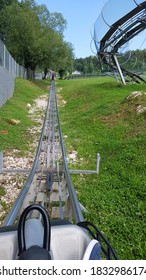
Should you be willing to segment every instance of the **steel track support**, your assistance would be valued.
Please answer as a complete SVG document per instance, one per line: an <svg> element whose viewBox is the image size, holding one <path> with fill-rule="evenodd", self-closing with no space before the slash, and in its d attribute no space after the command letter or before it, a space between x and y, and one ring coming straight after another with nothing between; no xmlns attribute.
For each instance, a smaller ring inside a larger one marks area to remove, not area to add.
<svg viewBox="0 0 146 280"><path fill-rule="evenodd" d="M123 84L126 85L125 79L122 71L120 66L116 55L114 54L112 54L112 58L117 68L121 79Z"/></svg>
<svg viewBox="0 0 146 280"><path fill-rule="evenodd" d="M3 170L3 152L0 152L0 174Z"/></svg>
<svg viewBox="0 0 146 280"><path fill-rule="evenodd" d="M80 173L85 174L99 174L100 159L100 155L101 154L97 153L96 164L96 170L69 170L69 173L76 174L82 174Z"/></svg>

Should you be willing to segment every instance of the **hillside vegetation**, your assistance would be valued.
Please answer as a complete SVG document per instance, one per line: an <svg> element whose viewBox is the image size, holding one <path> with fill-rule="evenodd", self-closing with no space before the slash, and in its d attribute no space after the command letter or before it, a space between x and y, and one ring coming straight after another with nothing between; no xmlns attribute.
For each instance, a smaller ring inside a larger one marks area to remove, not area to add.
<svg viewBox="0 0 146 280"><path fill-rule="evenodd" d="M0 109L0 151L4 151L6 153L10 152L11 154L11 149L18 149L23 155L28 148L30 141L33 141L32 136L30 137L28 130L28 128L32 126L33 122L28 115L28 109L27 104L33 104L34 100L39 96L47 92L46 87L49 82L47 81L41 81L34 83L30 81L21 79L22 78L17 78L15 84L15 91L13 97L8 100Z"/></svg>
<svg viewBox="0 0 146 280"><path fill-rule="evenodd" d="M145 85L129 84L125 86L118 85L115 80L108 78L99 78L97 79L89 79L62 81L56 84L59 90L58 99L62 99L64 105L59 107L59 110L66 149L68 154L77 154L76 160L70 162L69 169L95 169L96 163L96 152L100 153L101 159L99 175L72 175L73 182L78 195L79 200L88 211L85 215L86 219L91 220L102 230L115 249L120 259L146 259L146 245L145 241L146 231L145 225L146 221L146 206L145 202L146 192L146 183L145 179L146 171L146 147L145 143L146 135L146 112L138 114L137 110L146 106L146 95L142 94L146 91ZM130 95L136 91L142 93L135 98L136 94Z"/></svg>
<svg viewBox="0 0 146 280"><path fill-rule="evenodd" d="M93 78L91 79L85 79L56 81L56 89L59 108L59 112L64 139L67 157L71 155L75 156L69 163L69 169L88 169L94 170L96 165L96 153L100 153L101 158L99 175L95 174L89 175L71 175L74 186L76 190L79 202L89 211L83 214L87 220L92 220L104 234L113 246L120 259L146 259L146 245L145 241L146 231L145 225L146 221L146 206L145 202L146 192L146 183L145 179L146 171L146 150L145 146L146 132L146 112L138 114L137 109L146 107L146 85L128 84L125 86L120 85L114 80L110 78ZM38 81L34 83L20 79L16 79L16 84L14 96L5 105L0 108L0 147L6 154L10 154L14 149L18 149L23 154L28 151L29 143L34 140L30 138L28 128L32 126L33 122L28 117L28 112L27 103L32 104L37 96L47 93L46 88L50 82L48 81ZM15 119L21 122L17 125L12 125L9 119ZM131 93L136 91L142 93L136 97L131 97ZM3 195L3 188L0 188L0 195Z"/></svg>

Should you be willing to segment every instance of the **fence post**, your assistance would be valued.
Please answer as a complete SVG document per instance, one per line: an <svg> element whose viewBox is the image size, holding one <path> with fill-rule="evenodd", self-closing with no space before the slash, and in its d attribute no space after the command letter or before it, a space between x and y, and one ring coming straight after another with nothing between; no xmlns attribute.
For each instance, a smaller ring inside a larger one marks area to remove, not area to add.
<svg viewBox="0 0 146 280"><path fill-rule="evenodd" d="M2 172L3 166L3 152L1 150L0 155L0 174Z"/></svg>
<svg viewBox="0 0 146 280"><path fill-rule="evenodd" d="M6 67L6 48L4 44L4 54L3 65L5 69Z"/></svg>
<svg viewBox="0 0 146 280"><path fill-rule="evenodd" d="M24 69L26 68L18 64L17 63L13 58L9 52L8 51L5 45L1 40L0 38L0 45L1 45L3 49L1 50L0 48L0 53L2 58L1 59L0 65L4 67L5 68L7 68L8 72L16 77L19 77L26 78L24 74L25 72L26 74L27 69ZM8 56L7 54L8 52Z"/></svg>

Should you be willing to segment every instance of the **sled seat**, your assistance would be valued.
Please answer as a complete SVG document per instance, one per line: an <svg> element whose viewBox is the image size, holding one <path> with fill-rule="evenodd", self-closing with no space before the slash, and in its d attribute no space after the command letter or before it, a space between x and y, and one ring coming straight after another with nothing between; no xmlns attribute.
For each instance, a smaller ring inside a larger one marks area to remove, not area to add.
<svg viewBox="0 0 146 280"><path fill-rule="evenodd" d="M55 260L82 260L85 251L88 245L91 240L85 231L86 230L81 229L79 226L71 224L66 224L68 225L52 226L51 231L51 251Z"/></svg>
<svg viewBox="0 0 146 280"><path fill-rule="evenodd" d="M16 228L8 227L2 227L0 231L0 260L11 260L16 258L18 248L17 237L17 232Z"/></svg>
<svg viewBox="0 0 146 280"><path fill-rule="evenodd" d="M50 249L52 256L53 260L81 260L88 245L91 240L85 230L78 226L70 223L68 224L61 224L61 220L57 225L51 225L51 232ZM38 246L42 247L43 241L43 233L44 231L43 226L40 220L36 219L30 219L26 221L25 229L26 243L26 248L30 248L29 247L37 244Z"/></svg>
<svg viewBox="0 0 146 280"><path fill-rule="evenodd" d="M51 236L50 249L52 256L53 260L81 260L87 247L91 240L84 229L81 229L79 226L71 224L65 224L59 225L51 226ZM17 229L13 230L6 231L6 227L1 229L0 236L0 260L10 260L18 258L18 242ZM44 232L43 226L40 220L36 219L28 219L25 225L26 247L27 248L34 245L42 246L43 240L43 230Z"/></svg>

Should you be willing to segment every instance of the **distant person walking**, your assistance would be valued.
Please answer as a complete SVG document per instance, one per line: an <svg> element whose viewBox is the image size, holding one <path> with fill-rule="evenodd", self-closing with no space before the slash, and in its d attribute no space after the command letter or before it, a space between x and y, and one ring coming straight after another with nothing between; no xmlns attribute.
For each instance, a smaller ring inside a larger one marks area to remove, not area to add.
<svg viewBox="0 0 146 280"><path fill-rule="evenodd" d="M51 72L51 80L54 80L55 78L55 73L53 72Z"/></svg>

